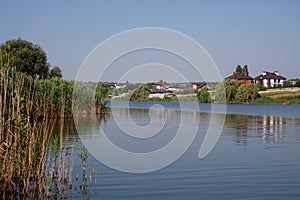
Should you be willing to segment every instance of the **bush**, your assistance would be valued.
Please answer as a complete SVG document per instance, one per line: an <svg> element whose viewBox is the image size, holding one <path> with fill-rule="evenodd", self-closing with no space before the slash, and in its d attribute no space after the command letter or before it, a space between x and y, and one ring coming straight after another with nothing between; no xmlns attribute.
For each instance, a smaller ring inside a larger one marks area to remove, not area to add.
<svg viewBox="0 0 300 200"><path fill-rule="evenodd" d="M206 90L200 90L196 92L199 103L211 103L211 98L210 93Z"/></svg>
<svg viewBox="0 0 300 200"><path fill-rule="evenodd" d="M143 85L142 85L138 87L133 93L130 97L130 101L146 101L144 100L148 99L149 93L150 95L150 90L149 86Z"/></svg>

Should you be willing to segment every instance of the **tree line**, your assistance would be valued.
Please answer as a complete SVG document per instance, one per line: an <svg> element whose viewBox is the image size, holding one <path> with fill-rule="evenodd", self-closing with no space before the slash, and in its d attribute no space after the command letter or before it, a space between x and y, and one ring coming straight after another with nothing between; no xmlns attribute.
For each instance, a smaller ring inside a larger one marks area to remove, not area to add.
<svg viewBox="0 0 300 200"><path fill-rule="evenodd" d="M252 100L259 98L259 88L257 85L251 84L241 83L237 80L234 80L229 79L225 80L221 83L217 84L215 90L216 90L215 97L216 102L224 103L228 102L229 103L247 103Z"/></svg>

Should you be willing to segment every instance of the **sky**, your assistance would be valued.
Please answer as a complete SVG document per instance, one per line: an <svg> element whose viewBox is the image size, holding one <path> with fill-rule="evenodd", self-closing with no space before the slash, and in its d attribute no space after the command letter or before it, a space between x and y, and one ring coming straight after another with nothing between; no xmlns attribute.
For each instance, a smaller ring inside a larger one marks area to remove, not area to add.
<svg viewBox="0 0 300 200"><path fill-rule="evenodd" d="M80 1L20 1L13 0L2 2L0 16L0 43L12 39L21 38L40 45L47 54L48 60L52 66L56 65L61 68L65 79L75 79L78 70L87 56L99 43L116 34L131 29L145 27L161 27L178 31L192 38L205 48L217 66L223 78L230 75L237 65L248 65L250 76L255 77L264 71L277 71L289 79L300 77L300 1L296 0L205 0L186 1L172 0L156 0L146 1L134 0ZM183 61L176 61L170 55L158 56L158 52L145 51L141 57L138 53L131 59L123 59L119 66L131 65L131 61L139 59L138 64L145 67L145 73L141 73L142 68L138 69L139 77L127 77L129 81L153 81L157 79L165 79L169 82L177 82L178 76L170 73L167 68L150 76L148 63L163 63L160 66L182 63L178 68L187 69ZM114 73L110 73L104 78L109 81L115 81ZM192 77L193 71L186 75L195 81L199 77ZM118 71L117 65L112 72ZM152 67L154 71L160 67ZM165 61L169 58L173 61Z"/></svg>

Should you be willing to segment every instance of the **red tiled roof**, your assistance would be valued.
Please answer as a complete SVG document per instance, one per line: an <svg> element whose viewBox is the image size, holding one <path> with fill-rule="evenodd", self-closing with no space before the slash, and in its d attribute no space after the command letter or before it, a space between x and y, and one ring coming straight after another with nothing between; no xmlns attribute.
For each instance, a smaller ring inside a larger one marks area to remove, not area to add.
<svg viewBox="0 0 300 200"><path fill-rule="evenodd" d="M245 76L244 73L234 72L233 75L230 76L224 79L229 79L244 80L252 80L254 79L250 76Z"/></svg>

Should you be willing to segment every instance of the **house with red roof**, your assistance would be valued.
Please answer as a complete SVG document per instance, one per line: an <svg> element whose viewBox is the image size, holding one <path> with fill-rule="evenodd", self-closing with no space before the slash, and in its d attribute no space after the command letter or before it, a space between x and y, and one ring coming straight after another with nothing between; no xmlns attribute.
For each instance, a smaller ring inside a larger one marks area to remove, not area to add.
<svg viewBox="0 0 300 200"><path fill-rule="evenodd" d="M238 80L241 84L242 83L252 84L253 82L253 78L250 76L249 75L247 72L238 72L234 71L231 76L230 76L224 79Z"/></svg>
<svg viewBox="0 0 300 200"><path fill-rule="evenodd" d="M197 91L205 89L207 90L211 89L209 85L205 82L193 82L192 85L192 87L194 91Z"/></svg>

